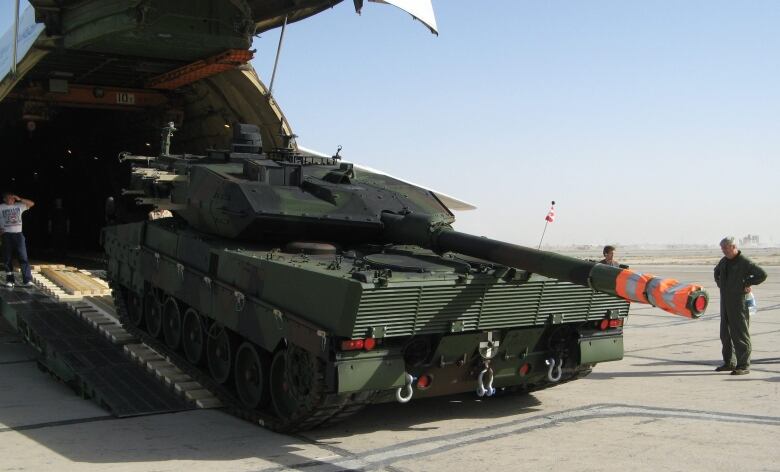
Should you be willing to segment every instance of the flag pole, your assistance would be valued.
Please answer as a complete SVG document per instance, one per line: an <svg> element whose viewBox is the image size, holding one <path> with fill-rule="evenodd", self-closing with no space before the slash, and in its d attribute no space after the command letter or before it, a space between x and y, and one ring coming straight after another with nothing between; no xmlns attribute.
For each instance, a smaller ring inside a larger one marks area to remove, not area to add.
<svg viewBox="0 0 780 472"><path fill-rule="evenodd" d="M545 235L546 229L549 223L546 219L545 221L545 224L542 235L539 242L538 249L542 248L541 247L544 235Z"/></svg>
<svg viewBox="0 0 780 472"><path fill-rule="evenodd" d="M555 215L554 206L556 201L552 201L551 203L551 207L546 216L545 217L545 224L542 235L539 242L538 249L540 249L542 244L543 239L546 232L547 227L550 222L554 221Z"/></svg>

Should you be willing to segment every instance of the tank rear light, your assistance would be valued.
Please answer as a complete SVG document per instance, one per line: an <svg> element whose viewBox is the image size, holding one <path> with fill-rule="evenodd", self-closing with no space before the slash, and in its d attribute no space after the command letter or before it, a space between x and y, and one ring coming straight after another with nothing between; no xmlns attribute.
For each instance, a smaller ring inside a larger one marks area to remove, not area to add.
<svg viewBox="0 0 780 472"><path fill-rule="evenodd" d="M524 363L518 370L518 374L521 376L525 376L530 370L530 364L528 363Z"/></svg>
<svg viewBox="0 0 780 472"><path fill-rule="evenodd" d="M419 377L417 381L417 388L421 389L425 389L429 388L432 382L432 378L429 374L424 374Z"/></svg>
<svg viewBox="0 0 780 472"><path fill-rule="evenodd" d="M373 350L376 346L377 342L375 338L367 338L365 339L355 339L345 340L341 342L341 351L364 350Z"/></svg>
<svg viewBox="0 0 780 472"><path fill-rule="evenodd" d="M623 319L618 318L616 319L606 319L606 318L600 321L597 326L600 330L604 331L610 329L619 328L623 326Z"/></svg>
<svg viewBox="0 0 780 472"><path fill-rule="evenodd" d="M346 340L342 341L341 345L341 349L344 351L356 350L360 350L364 348L364 339L352 339L350 340Z"/></svg>

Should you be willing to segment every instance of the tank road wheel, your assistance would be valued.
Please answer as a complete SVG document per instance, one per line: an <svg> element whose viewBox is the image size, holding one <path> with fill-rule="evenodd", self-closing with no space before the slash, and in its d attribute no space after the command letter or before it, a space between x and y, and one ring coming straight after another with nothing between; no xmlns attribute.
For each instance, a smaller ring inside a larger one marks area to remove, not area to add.
<svg viewBox="0 0 780 472"><path fill-rule="evenodd" d="M188 361L194 365L198 365L202 362L204 355L205 339L203 327L201 318L197 311L192 308L188 308L184 314L182 334L182 344L185 355Z"/></svg>
<svg viewBox="0 0 780 472"><path fill-rule="evenodd" d="M300 419L304 419L316 409L322 397L324 378L324 367L321 361L306 351L290 343L287 348L276 351L271 365L270 378L270 385L271 397L275 412L282 419L291 422Z"/></svg>
<svg viewBox="0 0 780 472"><path fill-rule="evenodd" d="M126 303L127 319L134 327L141 327L144 319L144 312L141 299L135 292L127 291Z"/></svg>
<svg viewBox="0 0 780 472"><path fill-rule="evenodd" d="M182 319L178 304L173 297L168 297L163 307L162 319L164 339L166 343L171 349L176 350L178 349L181 343L182 333Z"/></svg>
<svg viewBox="0 0 780 472"><path fill-rule="evenodd" d="M213 379L220 384L226 383L230 377L233 362L234 342L233 337L228 329L218 323L214 323L209 330L207 341L207 359L209 371Z"/></svg>
<svg viewBox="0 0 780 472"><path fill-rule="evenodd" d="M245 341L239 348L236 354L235 367L235 376L236 390L241 401L247 408L254 409L258 407L267 405L268 397L268 369L270 365L270 357L265 351L257 347L251 342Z"/></svg>
<svg viewBox="0 0 780 472"><path fill-rule="evenodd" d="M159 337L162 331L162 307L153 293L150 292L145 295L144 316L146 323L147 331L151 336L156 338Z"/></svg>

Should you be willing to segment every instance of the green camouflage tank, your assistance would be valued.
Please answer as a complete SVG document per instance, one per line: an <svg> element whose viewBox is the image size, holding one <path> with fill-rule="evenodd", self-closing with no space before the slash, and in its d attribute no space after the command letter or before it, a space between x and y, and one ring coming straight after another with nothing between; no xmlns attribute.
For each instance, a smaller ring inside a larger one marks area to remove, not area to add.
<svg viewBox="0 0 780 472"><path fill-rule="evenodd" d="M434 192L379 173L361 170L337 157L314 156L288 147L261 154L260 132L254 125L235 125L233 149L197 156L164 154L156 158L124 155L123 159L135 162L132 182L141 202L170 210L172 217L108 227L103 233L109 275L127 323L201 373L235 411L280 430L306 429L345 417L371 402L398 401L468 392L488 398L498 391L527 391L551 386L588 374L596 364L623 358L623 327L631 299L666 308L668 304L652 299L649 280L644 300L626 291L632 279L641 276L626 270L453 231L454 215ZM686 287L683 316L696 316L704 311L708 295L698 287L678 284L674 296Z"/></svg>

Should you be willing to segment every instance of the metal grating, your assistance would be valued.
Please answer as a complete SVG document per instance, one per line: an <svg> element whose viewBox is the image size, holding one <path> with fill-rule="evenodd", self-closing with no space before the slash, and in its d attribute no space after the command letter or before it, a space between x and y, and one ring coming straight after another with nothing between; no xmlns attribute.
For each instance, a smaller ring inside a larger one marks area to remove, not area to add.
<svg viewBox="0 0 780 472"><path fill-rule="evenodd" d="M17 318L17 325L23 330L29 341L40 353L39 362L45 365L57 365L51 373L62 376L67 372L65 380L83 394L91 397L117 417L121 417L180 411L192 409L193 405L178 396L144 368L124 355L122 346L113 343L72 314L64 305L53 302L35 289L0 290L0 298L6 310L13 310Z"/></svg>
<svg viewBox="0 0 780 472"><path fill-rule="evenodd" d="M627 301L580 286L560 281L542 281L518 285L498 283L475 283L464 285L375 288L364 290L352 334L353 338L365 336L370 327L385 327L385 335L390 337L449 332L454 322L461 324L464 331L544 325L552 315L563 315L563 322L579 322L603 317L608 309L619 309L622 315L627 315L628 305Z"/></svg>

